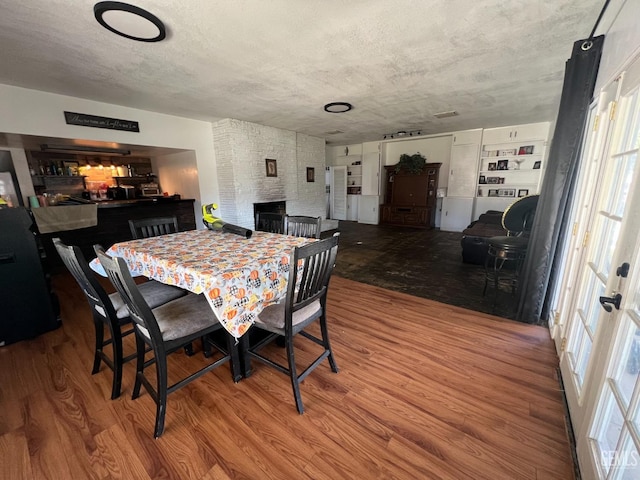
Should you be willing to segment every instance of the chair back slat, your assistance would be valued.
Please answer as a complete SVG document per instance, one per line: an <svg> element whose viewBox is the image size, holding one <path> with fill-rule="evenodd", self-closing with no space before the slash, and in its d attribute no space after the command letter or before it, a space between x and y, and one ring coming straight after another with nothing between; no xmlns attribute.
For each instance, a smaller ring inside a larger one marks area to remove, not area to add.
<svg viewBox="0 0 640 480"><path fill-rule="evenodd" d="M154 237L178 232L178 224L177 219L174 215L173 217L159 217L143 219L131 220L128 221L131 233L133 239Z"/></svg>
<svg viewBox="0 0 640 480"><path fill-rule="evenodd" d="M52 239L54 245L64 264L81 288L91 307L93 312L97 313L106 321L116 318L115 312L112 304L106 292L93 273L79 247L65 244L57 237Z"/></svg>
<svg viewBox="0 0 640 480"><path fill-rule="evenodd" d="M284 219L284 233L288 235L311 238L320 238L321 228L321 217L297 216L292 216L286 215Z"/></svg>
<svg viewBox="0 0 640 480"><path fill-rule="evenodd" d="M266 232L284 234L284 214L268 212L259 212L256 214L255 227L257 231L262 231Z"/></svg>
<svg viewBox="0 0 640 480"><path fill-rule="evenodd" d="M157 322L149 306L142 295L133 279L124 259L120 257L110 257L99 244L94 247L99 260L109 279L120 295L127 306L132 321L137 327L141 327L147 331L154 348L163 349L162 335Z"/></svg>

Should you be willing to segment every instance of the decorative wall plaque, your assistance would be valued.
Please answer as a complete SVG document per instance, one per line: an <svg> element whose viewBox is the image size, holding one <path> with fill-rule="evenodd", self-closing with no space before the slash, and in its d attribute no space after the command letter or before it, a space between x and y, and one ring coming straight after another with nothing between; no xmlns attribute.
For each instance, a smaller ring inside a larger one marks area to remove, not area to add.
<svg viewBox="0 0 640 480"><path fill-rule="evenodd" d="M66 122L67 124L98 128L118 130L133 132L139 132L139 124L137 121L118 119L65 111L64 113Z"/></svg>

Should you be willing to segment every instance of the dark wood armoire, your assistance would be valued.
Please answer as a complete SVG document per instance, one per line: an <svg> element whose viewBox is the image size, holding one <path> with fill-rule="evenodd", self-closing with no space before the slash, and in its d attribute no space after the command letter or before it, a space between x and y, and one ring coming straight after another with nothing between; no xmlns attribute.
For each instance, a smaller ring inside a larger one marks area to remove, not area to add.
<svg viewBox="0 0 640 480"><path fill-rule="evenodd" d="M436 195L438 184L439 169L442 163L427 163L419 173L413 173L402 169L397 173L395 165L385 166L386 176L385 202L381 207L381 215L380 224L386 224L430 228L434 228L436 205Z"/></svg>

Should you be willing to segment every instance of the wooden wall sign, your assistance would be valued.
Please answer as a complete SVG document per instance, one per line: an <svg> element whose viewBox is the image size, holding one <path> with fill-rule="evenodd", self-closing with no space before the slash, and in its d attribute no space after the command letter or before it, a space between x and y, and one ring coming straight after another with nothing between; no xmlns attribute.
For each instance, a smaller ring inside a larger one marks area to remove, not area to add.
<svg viewBox="0 0 640 480"><path fill-rule="evenodd" d="M64 111L65 119L67 124L98 128L118 130L134 132L139 132L139 125L137 121L118 119L91 115L73 112Z"/></svg>

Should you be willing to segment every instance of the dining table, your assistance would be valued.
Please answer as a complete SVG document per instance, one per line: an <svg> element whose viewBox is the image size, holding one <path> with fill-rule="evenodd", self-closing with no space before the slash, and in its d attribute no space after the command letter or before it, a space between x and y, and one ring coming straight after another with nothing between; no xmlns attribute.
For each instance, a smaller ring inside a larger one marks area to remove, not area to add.
<svg viewBox="0 0 640 480"><path fill-rule="evenodd" d="M193 230L183 232L116 243L105 252L111 256L123 257L133 276L144 276L163 283L176 286L197 294L204 294L217 319L232 336L238 339L247 332L260 312L267 306L278 302L286 296L290 256L294 248L316 241L316 239L256 231L249 238L217 230ZM90 264L92 269L104 275L98 260L94 259Z"/></svg>

